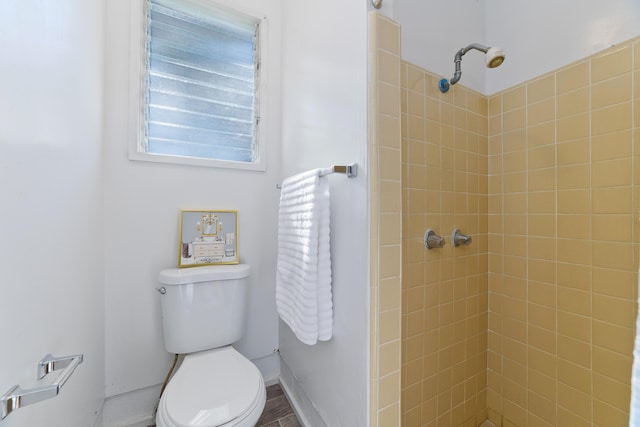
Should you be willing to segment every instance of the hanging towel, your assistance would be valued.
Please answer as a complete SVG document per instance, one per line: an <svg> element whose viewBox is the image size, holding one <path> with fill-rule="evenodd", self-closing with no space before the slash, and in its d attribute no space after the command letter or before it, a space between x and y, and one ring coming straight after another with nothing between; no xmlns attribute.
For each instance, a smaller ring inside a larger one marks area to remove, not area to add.
<svg viewBox="0 0 640 427"><path fill-rule="evenodd" d="M330 239L330 197L328 179L320 177L320 169L315 169L285 179L282 184L279 209L278 230L278 245L276 283L276 304L279 315L301 342L311 345L331 339L333 327L333 313L331 280Z"/></svg>
<svg viewBox="0 0 640 427"><path fill-rule="evenodd" d="M630 419L629 426L632 427L640 427L640 310L636 322L636 330L635 343L633 357L633 363L631 385ZM640 297L638 303L640 309ZM639 274L639 281L640 279L640 272ZM640 289L640 283L638 285Z"/></svg>

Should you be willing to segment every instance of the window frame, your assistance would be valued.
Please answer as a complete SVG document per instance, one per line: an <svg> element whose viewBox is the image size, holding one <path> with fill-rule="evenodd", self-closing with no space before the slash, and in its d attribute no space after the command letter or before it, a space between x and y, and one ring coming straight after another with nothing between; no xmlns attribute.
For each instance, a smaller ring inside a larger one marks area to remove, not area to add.
<svg viewBox="0 0 640 427"><path fill-rule="evenodd" d="M146 97L145 77L147 72L146 65L146 0L133 0L130 4L130 54L129 87L128 154L129 160L219 168L261 171L266 171L267 101L267 48L268 20L266 14L240 8L231 0L184 0L190 3L199 4L205 7L219 7L250 16L260 21L258 33L258 65L259 69L255 95L258 121L255 134L256 141L255 156L255 161L249 162L180 156L167 154L150 153L145 150L145 119Z"/></svg>

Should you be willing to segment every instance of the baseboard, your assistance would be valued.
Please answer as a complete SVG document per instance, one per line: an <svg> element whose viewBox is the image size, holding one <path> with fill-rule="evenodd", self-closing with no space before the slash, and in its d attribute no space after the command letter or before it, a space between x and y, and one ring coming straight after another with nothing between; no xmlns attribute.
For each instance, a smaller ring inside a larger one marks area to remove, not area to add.
<svg viewBox="0 0 640 427"><path fill-rule="evenodd" d="M317 411L315 407L293 375L284 361L281 360L280 367L280 384L290 403L298 419L303 427L327 427L325 422Z"/></svg>
<svg viewBox="0 0 640 427"><path fill-rule="evenodd" d="M98 422L97 427L145 427L149 425L153 422L153 418L160 394L161 384L156 385L110 397L105 400L102 410L102 414Z"/></svg>
<svg viewBox="0 0 640 427"><path fill-rule="evenodd" d="M273 353L268 355L260 358L251 359L251 362L257 366L261 373L263 377L266 386L270 386L279 382L280 368L280 358L278 352Z"/></svg>

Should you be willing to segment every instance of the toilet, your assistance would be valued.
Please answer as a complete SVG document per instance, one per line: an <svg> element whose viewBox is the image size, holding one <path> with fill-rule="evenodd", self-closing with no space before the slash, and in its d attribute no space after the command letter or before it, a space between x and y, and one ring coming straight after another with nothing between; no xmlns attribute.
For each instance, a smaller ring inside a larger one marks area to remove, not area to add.
<svg viewBox="0 0 640 427"><path fill-rule="evenodd" d="M249 266L245 264L232 265L204 266L162 270L159 275L161 302L165 348L170 353L185 355L182 362L170 380L161 396L156 417L156 427L254 427L261 415L266 402L266 390L263 378L257 367L230 345L243 336L247 309Z"/></svg>

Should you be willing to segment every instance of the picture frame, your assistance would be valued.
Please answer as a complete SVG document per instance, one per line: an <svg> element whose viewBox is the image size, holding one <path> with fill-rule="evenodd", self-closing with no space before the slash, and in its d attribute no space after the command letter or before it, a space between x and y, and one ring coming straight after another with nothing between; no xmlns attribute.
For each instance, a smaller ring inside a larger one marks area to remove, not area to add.
<svg viewBox="0 0 640 427"><path fill-rule="evenodd" d="M210 210L180 210L180 225L178 255L178 267L183 268L207 265L230 264L239 264L238 241L238 210Z"/></svg>

